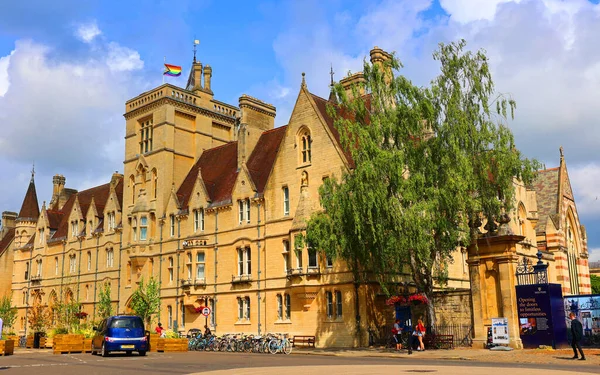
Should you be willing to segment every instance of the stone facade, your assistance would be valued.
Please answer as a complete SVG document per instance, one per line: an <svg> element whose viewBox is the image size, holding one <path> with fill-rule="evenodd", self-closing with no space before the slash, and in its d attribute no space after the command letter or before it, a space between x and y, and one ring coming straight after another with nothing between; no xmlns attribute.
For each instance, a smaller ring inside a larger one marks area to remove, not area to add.
<svg viewBox="0 0 600 375"><path fill-rule="evenodd" d="M244 94L236 106L215 100L211 88L212 68L195 61L185 90L166 83L125 102L124 174L115 173L106 184L79 192L65 187L66 179L58 175L53 178L53 195L48 206L44 203L38 213L33 176L20 213L14 221L5 220L0 243L0 294L12 292L14 304L20 309L16 330L26 331L25 316L34 294L51 307L59 301L79 300L91 320L96 320L100 286L109 283L115 312L128 312L131 294L142 279L157 278L161 283L161 321L164 326L183 332L209 324L214 332L282 332L317 336L317 346L354 346L367 344L367 328L390 326L394 315L376 285L355 286L344 262L331 261L301 245L308 217L319 208L318 189L323 180L353 168L351 156L342 149L332 118L327 113L329 101L310 93L303 77L289 125L275 128L276 107ZM466 249L457 248L445 294L436 296L441 322L468 324L471 319L468 308L469 272ZM534 231L539 217L534 189L523 187L515 180L518 204L510 229L526 237L516 245L516 254L533 257L544 237ZM586 265L585 231L576 231L580 264ZM213 312L207 320L197 311L200 306L210 306ZM544 252L545 259L553 264L561 252ZM558 267L552 278L565 284ZM582 267L581 290L589 283ZM384 52L377 48L373 58L386 58ZM580 228L576 214L571 228ZM362 334L356 338L357 323Z"/></svg>

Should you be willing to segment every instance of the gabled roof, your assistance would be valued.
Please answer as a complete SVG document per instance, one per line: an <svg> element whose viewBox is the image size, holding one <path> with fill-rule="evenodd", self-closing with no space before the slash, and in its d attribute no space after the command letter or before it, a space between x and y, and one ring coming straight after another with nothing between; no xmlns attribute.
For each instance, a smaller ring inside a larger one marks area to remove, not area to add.
<svg viewBox="0 0 600 375"><path fill-rule="evenodd" d="M0 240L0 255L2 255L8 248L8 247L14 238L15 234L15 228L9 228L6 234Z"/></svg>
<svg viewBox="0 0 600 375"><path fill-rule="evenodd" d="M274 163L279 147L287 129L287 125L263 132L256 145L246 165L259 194L263 192Z"/></svg>
<svg viewBox="0 0 600 375"><path fill-rule="evenodd" d="M201 171L201 175L212 204L217 204L230 198L238 174L237 167L237 142L230 142L224 145L210 149L204 151L201 156L188 173L177 192L177 196L181 204L182 209L187 208L189 204L189 200L197 178L199 169Z"/></svg>
<svg viewBox="0 0 600 375"><path fill-rule="evenodd" d="M558 215L559 176L559 167L538 171L535 179L533 185L536 191L537 202L539 222L535 229L537 234L545 233L547 221ZM554 225L558 225L557 221Z"/></svg>
<svg viewBox="0 0 600 375"><path fill-rule="evenodd" d="M26 219L32 221L37 221L39 214L39 207L33 175L32 176L29 185L18 216L18 219Z"/></svg>
<svg viewBox="0 0 600 375"><path fill-rule="evenodd" d="M50 230L51 229L58 229L59 226L62 219L63 213L59 211L49 210L46 211Z"/></svg>
<svg viewBox="0 0 600 375"><path fill-rule="evenodd" d="M83 215L86 215L93 198L100 219L103 219L103 212L110 193L110 183L106 184L102 185L85 190L72 195L70 197L63 207L62 211L48 211L48 218L52 230L52 225L55 225L57 221L61 220L51 240L57 240L67 237L69 225L69 215L73 207L75 201L77 198ZM122 203L123 181L121 178L115 188L119 201Z"/></svg>
<svg viewBox="0 0 600 375"><path fill-rule="evenodd" d="M340 148L343 152L350 166L354 168L354 162L352 158L351 154L349 150L343 148L340 138L340 135L334 124L334 118L330 116L327 112L327 105L329 104L333 105L336 110L338 114L345 118L350 119L350 116L339 108L337 104L329 101L316 95L311 93L311 95L320 113L334 137ZM370 97L365 97L366 102L367 100L367 105L370 105Z"/></svg>

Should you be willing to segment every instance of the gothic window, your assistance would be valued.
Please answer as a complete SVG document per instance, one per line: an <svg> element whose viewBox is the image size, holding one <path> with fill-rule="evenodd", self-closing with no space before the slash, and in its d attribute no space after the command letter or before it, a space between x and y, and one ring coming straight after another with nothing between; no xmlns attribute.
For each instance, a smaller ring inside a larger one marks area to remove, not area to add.
<svg viewBox="0 0 600 375"><path fill-rule="evenodd" d="M527 216L525 208L523 204L519 204L518 213L518 218L519 222L518 223L519 225L520 235L526 236L527 235L526 228L526 224Z"/></svg>
<svg viewBox="0 0 600 375"><path fill-rule="evenodd" d="M171 257L168 258L169 266L168 270L169 276L169 282L172 283L174 279L174 273L173 264L174 266L173 258Z"/></svg>
<svg viewBox="0 0 600 375"><path fill-rule="evenodd" d="M132 203L135 203L135 198L136 194L135 189L135 178L132 174L129 179L129 188L131 189L132 199Z"/></svg>
<svg viewBox="0 0 600 375"><path fill-rule="evenodd" d="M144 120L140 122L140 143L139 141L140 149L140 154L143 154L152 151L153 143L152 145L153 131L153 119L149 118Z"/></svg>
<svg viewBox="0 0 600 375"><path fill-rule="evenodd" d="M175 217L174 215L170 215L170 236L173 237L175 236Z"/></svg>
<svg viewBox="0 0 600 375"><path fill-rule="evenodd" d="M107 255L107 259L106 264L107 268L111 268L113 267L114 259L114 254L113 249L108 249L106 253Z"/></svg>
<svg viewBox="0 0 600 375"><path fill-rule="evenodd" d="M311 162L311 155L312 141L309 129L304 128L301 132L299 136L299 141L301 154L300 157L301 164L306 164Z"/></svg>
<svg viewBox="0 0 600 375"><path fill-rule="evenodd" d="M153 198L157 198L158 179L156 169L153 169L152 172L152 186L153 192L152 194Z"/></svg>
<svg viewBox="0 0 600 375"><path fill-rule="evenodd" d="M91 269L92 263L92 259L91 252L88 251L87 254L87 270L90 271Z"/></svg>
<svg viewBox="0 0 600 375"><path fill-rule="evenodd" d="M58 257L55 257L55 275L58 275L59 267L59 262Z"/></svg>
<svg viewBox="0 0 600 375"><path fill-rule="evenodd" d="M341 291L335 291L336 307L336 316L337 318L341 318L342 316L342 305L343 307L342 295Z"/></svg>
<svg viewBox="0 0 600 375"><path fill-rule="evenodd" d="M576 239L575 234L575 229L572 223L573 217L570 211L566 221L566 238L567 256L568 266L571 294L575 295L579 294L579 285L578 268L577 261L578 255Z"/></svg>
<svg viewBox="0 0 600 375"><path fill-rule="evenodd" d="M76 256L77 255L73 254L69 256L69 272L71 273L75 273L77 269L76 264Z"/></svg>
<svg viewBox="0 0 600 375"><path fill-rule="evenodd" d="M331 291L326 291L326 310L327 318L332 318L333 316L333 296Z"/></svg>
<svg viewBox="0 0 600 375"><path fill-rule="evenodd" d="M291 299L290 294L285 294L285 318L289 320L291 317Z"/></svg>
<svg viewBox="0 0 600 375"><path fill-rule="evenodd" d="M290 267L290 258L289 245L289 241L285 240L283 242L283 252L282 250L284 265L284 273L288 274L287 273Z"/></svg>
<svg viewBox="0 0 600 375"><path fill-rule="evenodd" d="M284 319L283 318L283 299L281 294L277 294L277 316L278 320Z"/></svg>

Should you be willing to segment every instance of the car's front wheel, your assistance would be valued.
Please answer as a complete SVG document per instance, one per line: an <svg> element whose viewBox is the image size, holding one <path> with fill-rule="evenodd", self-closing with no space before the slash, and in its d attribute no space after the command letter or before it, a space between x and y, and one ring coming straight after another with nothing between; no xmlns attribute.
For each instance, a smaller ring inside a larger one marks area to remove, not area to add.
<svg viewBox="0 0 600 375"><path fill-rule="evenodd" d="M107 357L109 353L106 349L106 346L103 342L101 350L101 356L103 357Z"/></svg>

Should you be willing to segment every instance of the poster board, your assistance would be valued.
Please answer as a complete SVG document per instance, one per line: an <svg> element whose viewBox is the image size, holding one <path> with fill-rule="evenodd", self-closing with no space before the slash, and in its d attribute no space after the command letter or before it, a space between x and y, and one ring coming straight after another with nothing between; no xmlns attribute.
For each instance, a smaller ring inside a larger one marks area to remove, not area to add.
<svg viewBox="0 0 600 375"><path fill-rule="evenodd" d="M492 318L492 342L495 344L509 344L508 320L507 318Z"/></svg>

